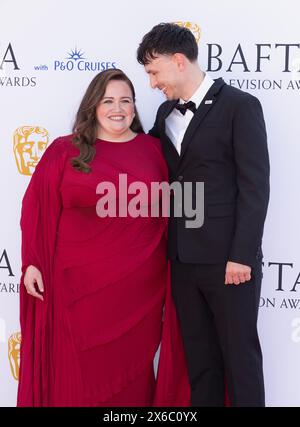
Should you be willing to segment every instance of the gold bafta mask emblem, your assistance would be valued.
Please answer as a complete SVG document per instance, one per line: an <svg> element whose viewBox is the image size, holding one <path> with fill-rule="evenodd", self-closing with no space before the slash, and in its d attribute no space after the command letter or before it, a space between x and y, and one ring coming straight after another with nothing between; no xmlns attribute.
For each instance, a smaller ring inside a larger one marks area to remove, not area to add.
<svg viewBox="0 0 300 427"><path fill-rule="evenodd" d="M16 162L19 172L24 175L32 175L36 166L42 155L46 149L49 141L49 133L45 128L41 127L22 126L16 129L13 136L13 148Z"/></svg>
<svg viewBox="0 0 300 427"><path fill-rule="evenodd" d="M9 362L12 374L15 380L19 380L20 355L21 332L16 332L9 337L8 342L8 354Z"/></svg>
<svg viewBox="0 0 300 427"><path fill-rule="evenodd" d="M195 23L189 22L178 21L173 23L183 27L184 27L190 30L193 34L197 42L198 43L199 43L201 35L201 29L199 25Z"/></svg>

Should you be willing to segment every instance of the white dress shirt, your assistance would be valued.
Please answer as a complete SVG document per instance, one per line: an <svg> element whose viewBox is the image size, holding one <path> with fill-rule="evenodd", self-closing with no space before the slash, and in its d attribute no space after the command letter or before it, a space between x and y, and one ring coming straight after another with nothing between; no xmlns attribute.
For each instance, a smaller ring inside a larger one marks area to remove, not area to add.
<svg viewBox="0 0 300 427"><path fill-rule="evenodd" d="M179 110L178 111L175 107L166 120L166 133L174 145L180 155L181 150L181 146L184 135L189 124L194 115L193 111L187 110L184 116ZM196 105L196 108L198 108L211 86L214 84L214 80L206 73L204 78L202 82L196 91L188 101L179 100L179 103L184 103L189 101L193 101Z"/></svg>

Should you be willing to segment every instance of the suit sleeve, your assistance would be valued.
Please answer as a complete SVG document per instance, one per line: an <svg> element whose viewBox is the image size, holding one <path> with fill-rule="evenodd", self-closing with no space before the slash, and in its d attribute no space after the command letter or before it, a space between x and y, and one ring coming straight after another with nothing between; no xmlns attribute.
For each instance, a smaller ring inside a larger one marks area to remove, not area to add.
<svg viewBox="0 0 300 427"><path fill-rule="evenodd" d="M269 199L269 160L267 144L267 138L265 125L262 108L259 100L251 95L246 94L242 97L236 110L233 122L233 138L234 158L236 166L238 192L237 196L236 221L236 226L229 259L231 261L251 266L262 257L261 246L264 225Z"/></svg>
<svg viewBox="0 0 300 427"><path fill-rule="evenodd" d="M162 105L161 105L158 110L156 116L155 121L153 126L148 132L148 134L156 138L160 138L160 119L161 115Z"/></svg>

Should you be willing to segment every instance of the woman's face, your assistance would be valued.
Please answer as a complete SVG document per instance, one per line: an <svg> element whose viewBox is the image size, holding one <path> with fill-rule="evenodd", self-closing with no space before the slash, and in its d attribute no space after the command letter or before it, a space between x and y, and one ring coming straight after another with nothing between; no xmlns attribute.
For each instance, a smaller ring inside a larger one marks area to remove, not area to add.
<svg viewBox="0 0 300 427"><path fill-rule="evenodd" d="M128 132L134 118L134 105L133 96L130 88L126 82L119 80L111 80L108 84L104 95L96 109L96 117L99 125L98 136L102 138L109 137L119 137Z"/></svg>

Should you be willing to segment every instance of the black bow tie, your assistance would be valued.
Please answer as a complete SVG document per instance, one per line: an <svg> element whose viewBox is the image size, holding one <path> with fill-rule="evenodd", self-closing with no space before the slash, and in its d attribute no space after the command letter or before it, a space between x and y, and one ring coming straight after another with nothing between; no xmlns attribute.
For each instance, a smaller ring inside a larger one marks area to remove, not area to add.
<svg viewBox="0 0 300 427"><path fill-rule="evenodd" d="M185 114L187 110L188 109L194 113L195 113L197 109L196 110L196 105L193 101L189 101L189 102L182 104L181 104L178 102L175 106L176 109L180 111L182 115L186 115Z"/></svg>

